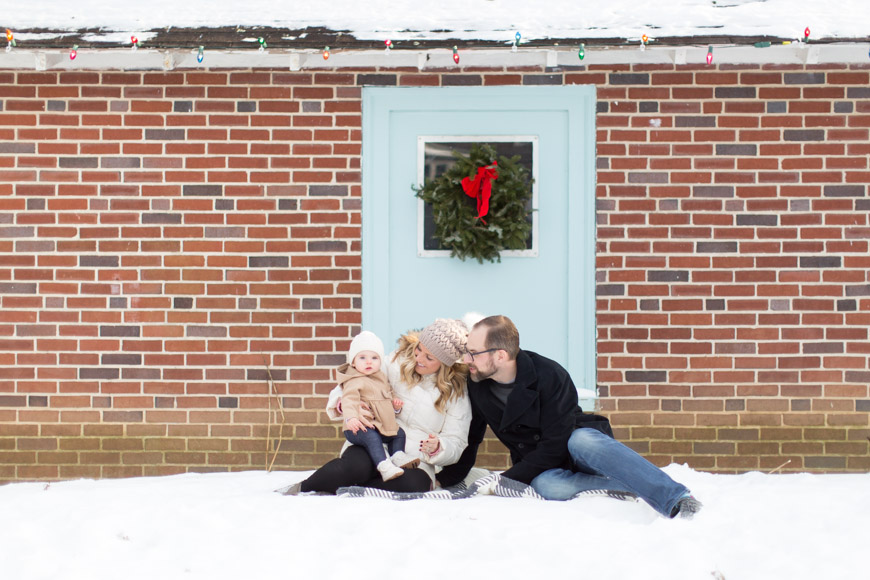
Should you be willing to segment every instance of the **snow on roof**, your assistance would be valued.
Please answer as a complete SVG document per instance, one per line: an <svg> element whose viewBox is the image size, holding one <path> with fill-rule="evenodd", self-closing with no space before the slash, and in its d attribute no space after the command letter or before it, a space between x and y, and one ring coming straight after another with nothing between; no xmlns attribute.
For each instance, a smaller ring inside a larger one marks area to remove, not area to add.
<svg viewBox="0 0 870 580"><path fill-rule="evenodd" d="M657 2L569 0L440 0L426 4L409 0L333 0L317 2L277 2L273 0L150 0L146 2L107 0L31 0L11 3L0 11L0 25L13 33L17 45L0 56L0 68L51 69L57 68L148 69L251 67L323 68L322 50L330 46L329 68L372 66L432 68L453 66L451 47L460 47L463 66L502 66L510 59L510 66L577 66L578 46L585 44L588 56L582 64L637 63L704 64L708 45L716 46L718 62L796 64L869 62L870 2L861 0L662 0ZM80 48L76 64L65 55L73 46ZM133 36L145 51L130 54ZM389 38L393 55L388 60L383 46ZM519 39L519 55L505 51ZM201 46L208 54L205 64L197 52ZM649 50L640 50L642 37L647 37ZM722 50L732 50L726 60Z"/></svg>
<svg viewBox="0 0 870 580"><path fill-rule="evenodd" d="M623 39L635 41L645 34L652 39L683 39L717 37L769 37L779 39L803 38L805 28L810 28L813 40L862 39L870 38L870 3L865 0L834 0L826 3L815 0L661 0L656 2L571 0L440 0L428 3L411 0L339 0L300 2L277 2L273 0L150 0L146 2L107 0L31 0L27 2L10 2L0 12L0 25L13 30L21 41L45 42L47 33L88 32L90 41L126 39L134 32L143 40L146 32L165 33L178 29L197 31L207 38L207 29L245 30L262 28L289 31L285 38L270 38L272 42L304 40L305 31L330 32L359 41L399 42L466 41L512 43L518 31L524 43L557 39ZM26 35L35 30L40 37Z"/></svg>

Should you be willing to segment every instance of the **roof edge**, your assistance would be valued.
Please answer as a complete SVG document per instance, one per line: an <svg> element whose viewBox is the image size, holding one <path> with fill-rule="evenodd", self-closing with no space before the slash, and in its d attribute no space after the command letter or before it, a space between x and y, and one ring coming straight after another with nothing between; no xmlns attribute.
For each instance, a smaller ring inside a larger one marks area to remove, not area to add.
<svg viewBox="0 0 870 580"><path fill-rule="evenodd" d="M141 48L137 50L102 48L98 49L78 48L74 60L69 50L44 49L38 50L16 48L0 57L0 69L13 70L150 70L263 68L297 70L327 70L361 68L415 68L422 71L436 69L537 67L542 68L585 68L597 65L692 65L707 66L708 51L712 50L713 65L818 65L830 64L870 65L867 45L862 43L828 44L793 43L767 46L719 46L714 44L701 46L598 47L587 45L581 60L577 46L544 48L522 47L514 51L510 48L465 48L458 50L459 63L454 62L452 48L440 48L409 50L376 50L332 48L327 56L322 49L206 50L200 55L198 50Z"/></svg>

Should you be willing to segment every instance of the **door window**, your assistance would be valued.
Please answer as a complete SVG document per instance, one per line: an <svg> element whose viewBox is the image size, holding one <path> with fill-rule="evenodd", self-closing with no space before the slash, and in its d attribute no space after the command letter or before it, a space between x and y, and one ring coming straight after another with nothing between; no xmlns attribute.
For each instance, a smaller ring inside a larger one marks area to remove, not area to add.
<svg viewBox="0 0 870 580"><path fill-rule="evenodd" d="M487 144L493 147L499 157L518 157L520 163L528 172L532 179L529 186L532 190L529 220L532 224L532 231L524 250L507 250L502 252L502 256L519 257L534 257L538 255L538 222L536 209L538 209L537 173L539 165L537 161L538 141L536 136L463 136L418 136L418 183L422 184L430 180L438 178L455 163L454 152L467 157L473 144ZM449 250L442 249L440 242L434 235L435 227L431 205L418 198L418 217L417 238L418 256L423 257L444 257L450 254ZM473 199L469 198L469 203L474 204Z"/></svg>

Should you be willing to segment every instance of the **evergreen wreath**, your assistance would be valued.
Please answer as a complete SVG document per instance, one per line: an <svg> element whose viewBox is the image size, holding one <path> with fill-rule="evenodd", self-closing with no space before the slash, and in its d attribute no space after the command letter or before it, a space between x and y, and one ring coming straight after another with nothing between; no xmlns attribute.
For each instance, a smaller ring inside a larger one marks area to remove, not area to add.
<svg viewBox="0 0 870 580"><path fill-rule="evenodd" d="M452 152L456 162L439 177L425 183L422 187L414 188L416 196L432 206L435 228L434 236L443 248L451 251L451 256L464 260L469 257L476 259L479 263L500 261L500 253L505 250L523 250L532 231L531 212L532 185L533 181L527 169L519 163L520 157L497 156L495 149L491 145L474 143L467 157L456 151ZM497 178L491 181L491 196L489 200L489 211L481 217L479 213L480 202L469 196L463 189L463 177L472 181L481 169L496 164Z"/></svg>

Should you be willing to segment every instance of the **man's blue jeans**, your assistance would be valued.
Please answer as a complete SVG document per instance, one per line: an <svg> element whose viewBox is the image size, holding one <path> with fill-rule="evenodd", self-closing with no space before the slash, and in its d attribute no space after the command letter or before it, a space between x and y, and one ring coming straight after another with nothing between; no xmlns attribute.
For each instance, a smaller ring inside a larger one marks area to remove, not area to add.
<svg viewBox="0 0 870 580"><path fill-rule="evenodd" d="M396 436L387 436L380 434L375 428L369 428L365 431L359 429L356 434L349 430L344 431L345 437L350 443L364 447L375 465L388 458L383 448L385 443L388 448L391 456L398 451L405 451L406 435L402 428L399 428Z"/></svg>
<svg viewBox="0 0 870 580"><path fill-rule="evenodd" d="M631 492L641 498L662 515L669 516L679 499L688 493L688 489L673 480L660 469L620 442L594 429L581 428L574 431L568 442L568 449L574 464L575 470L550 469L537 476L530 484L544 498L552 500L568 500L579 492L590 490L610 490Z"/></svg>

